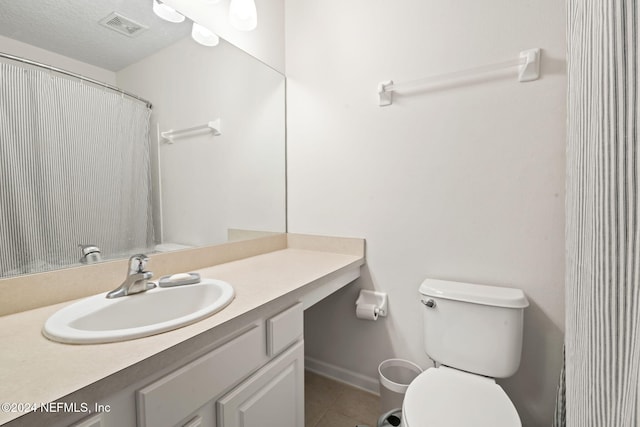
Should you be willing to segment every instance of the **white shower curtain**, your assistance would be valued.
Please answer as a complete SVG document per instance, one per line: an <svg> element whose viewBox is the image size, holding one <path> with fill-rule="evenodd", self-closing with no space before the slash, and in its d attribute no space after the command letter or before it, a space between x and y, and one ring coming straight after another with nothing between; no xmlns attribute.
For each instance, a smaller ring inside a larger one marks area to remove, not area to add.
<svg viewBox="0 0 640 427"><path fill-rule="evenodd" d="M150 110L143 102L130 99L118 93L50 72L8 63L0 63L0 277L40 271L75 263L80 259L79 244L96 244L107 258L144 250L153 244L153 234L150 181L149 124Z"/></svg>
<svg viewBox="0 0 640 427"><path fill-rule="evenodd" d="M566 425L573 427L636 427L640 425L638 393L640 368L640 190L638 137L640 121L639 97L640 65L638 38L639 14L637 0L567 0L568 46L568 84L567 209L566 378ZM562 398L560 400L557 420L562 420Z"/></svg>

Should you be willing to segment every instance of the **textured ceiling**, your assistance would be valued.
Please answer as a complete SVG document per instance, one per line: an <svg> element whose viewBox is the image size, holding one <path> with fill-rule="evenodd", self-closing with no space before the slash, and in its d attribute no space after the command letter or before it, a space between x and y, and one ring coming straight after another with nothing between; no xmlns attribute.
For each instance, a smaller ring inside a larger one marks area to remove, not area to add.
<svg viewBox="0 0 640 427"><path fill-rule="evenodd" d="M0 0L0 35L49 50L87 63L113 71L118 71L131 64L190 34L191 23L188 19L178 24L163 21L152 12L152 0ZM100 25L99 21L114 11L149 28L132 38Z"/></svg>

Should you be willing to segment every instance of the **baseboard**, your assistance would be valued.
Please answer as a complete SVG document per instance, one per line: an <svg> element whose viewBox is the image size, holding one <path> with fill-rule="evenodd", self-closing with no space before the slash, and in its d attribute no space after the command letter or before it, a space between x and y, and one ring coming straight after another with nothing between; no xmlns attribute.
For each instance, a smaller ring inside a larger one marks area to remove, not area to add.
<svg viewBox="0 0 640 427"><path fill-rule="evenodd" d="M305 357L305 369L309 371L332 379L363 390L379 395L379 382L377 378L372 378L349 370L344 368L309 357Z"/></svg>

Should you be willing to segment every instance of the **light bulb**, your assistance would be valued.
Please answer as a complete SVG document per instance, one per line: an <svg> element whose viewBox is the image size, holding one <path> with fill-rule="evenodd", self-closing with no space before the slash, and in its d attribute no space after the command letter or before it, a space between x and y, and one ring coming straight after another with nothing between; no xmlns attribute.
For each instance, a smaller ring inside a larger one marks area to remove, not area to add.
<svg viewBox="0 0 640 427"><path fill-rule="evenodd" d="M179 13L169 6L163 3L161 3L157 0L153 0L153 11L156 15L164 20L175 23L179 23L184 21L185 17Z"/></svg>
<svg viewBox="0 0 640 427"><path fill-rule="evenodd" d="M192 38L197 42L202 45L207 46L214 46L218 45L219 41L219 37L217 35L201 25L194 22L192 28Z"/></svg>
<svg viewBox="0 0 640 427"><path fill-rule="evenodd" d="M243 31L249 31L254 30L257 26L257 12L254 0L231 0L229 11L229 18L232 25L237 29Z"/></svg>

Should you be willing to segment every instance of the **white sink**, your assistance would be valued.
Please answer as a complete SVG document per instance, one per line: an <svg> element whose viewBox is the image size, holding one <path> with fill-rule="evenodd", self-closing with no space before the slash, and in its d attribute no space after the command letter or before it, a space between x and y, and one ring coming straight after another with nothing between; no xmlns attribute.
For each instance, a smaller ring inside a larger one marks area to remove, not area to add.
<svg viewBox="0 0 640 427"><path fill-rule="evenodd" d="M106 298L106 293L92 296L65 307L52 315L46 322L43 329L43 335L54 341L75 344L89 344L115 342L139 338L172 330L201 320L223 309L233 300L235 293L231 285L220 280L204 279L197 284L164 288L158 287L142 293L110 299Z"/></svg>

